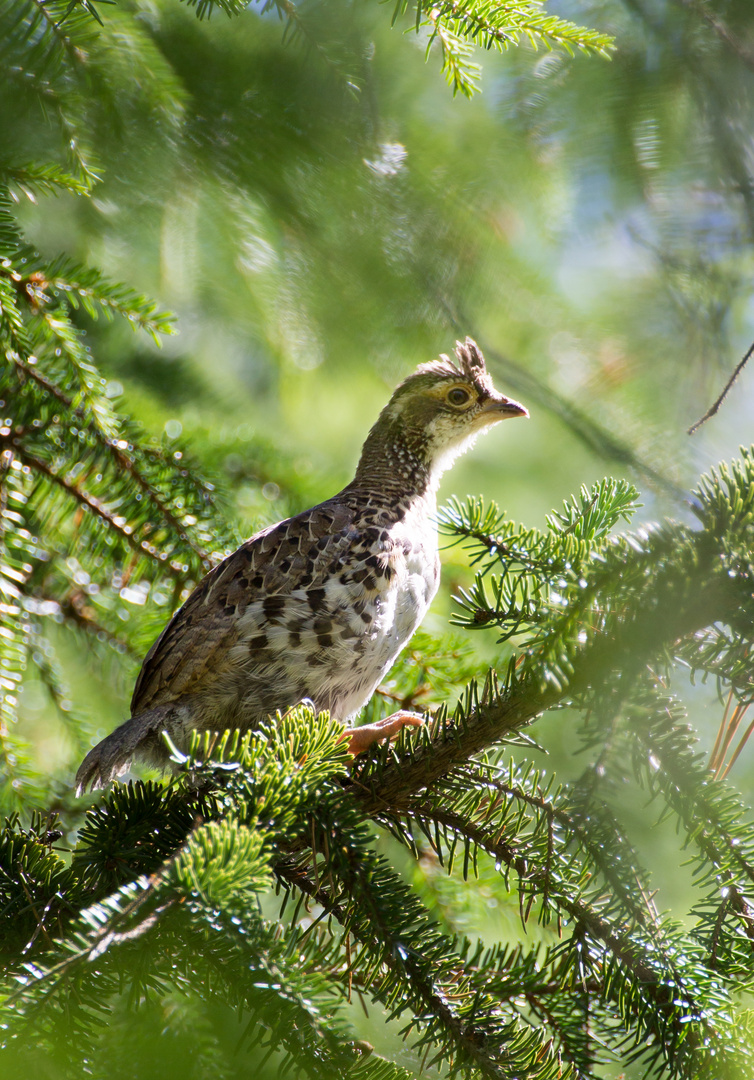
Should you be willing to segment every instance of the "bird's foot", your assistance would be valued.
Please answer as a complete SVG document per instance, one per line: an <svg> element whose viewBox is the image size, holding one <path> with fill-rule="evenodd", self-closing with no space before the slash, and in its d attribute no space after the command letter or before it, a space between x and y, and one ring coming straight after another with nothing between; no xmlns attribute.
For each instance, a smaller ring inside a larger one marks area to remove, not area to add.
<svg viewBox="0 0 754 1080"><path fill-rule="evenodd" d="M424 723L423 717L419 714L404 710L401 710L374 724L348 729L343 733L342 740L348 740L348 752L354 756L364 751L374 744L397 736L405 726L421 727Z"/></svg>

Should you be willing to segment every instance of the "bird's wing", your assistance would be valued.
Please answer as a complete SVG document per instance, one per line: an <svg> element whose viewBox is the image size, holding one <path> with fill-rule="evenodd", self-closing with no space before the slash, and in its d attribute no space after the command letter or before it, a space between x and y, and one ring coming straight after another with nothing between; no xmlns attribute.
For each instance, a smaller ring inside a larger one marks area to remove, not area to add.
<svg viewBox="0 0 754 1080"><path fill-rule="evenodd" d="M278 599L304 587L316 596L317 585L337 570L342 554L357 541L360 534L353 528L354 508L341 500L333 499L260 532L247 541L206 576L173 617L146 656L135 686L131 704L132 715L199 690L221 674L241 633L239 622L249 604L255 601L269 601L271 618L280 610Z"/></svg>

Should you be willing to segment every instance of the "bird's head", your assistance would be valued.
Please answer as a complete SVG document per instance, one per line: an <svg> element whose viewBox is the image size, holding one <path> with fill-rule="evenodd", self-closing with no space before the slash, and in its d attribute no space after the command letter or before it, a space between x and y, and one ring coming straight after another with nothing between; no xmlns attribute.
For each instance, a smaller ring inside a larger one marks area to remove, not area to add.
<svg viewBox="0 0 754 1080"><path fill-rule="evenodd" d="M393 469L417 469L423 470L430 484L435 487L441 475L459 455L471 446L479 434L501 420L518 416L529 416L526 408L514 400L501 394L494 388L482 354L475 342L467 337L465 343L457 342L455 352L457 364L444 354L438 360L423 364L397 387L370 433L363 450L359 470L376 465L376 456L388 456Z"/></svg>

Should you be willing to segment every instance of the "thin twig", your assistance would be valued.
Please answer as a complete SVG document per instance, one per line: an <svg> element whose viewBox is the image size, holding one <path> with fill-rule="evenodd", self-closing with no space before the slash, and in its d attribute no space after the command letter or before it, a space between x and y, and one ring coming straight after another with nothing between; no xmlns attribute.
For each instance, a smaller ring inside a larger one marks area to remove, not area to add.
<svg viewBox="0 0 754 1080"><path fill-rule="evenodd" d="M730 771L740 755L754 731L754 720L752 720L741 739L728 764L722 774L721 779L726 779ZM740 706L741 710L741 719L751 703L751 702Z"/></svg>
<svg viewBox="0 0 754 1080"><path fill-rule="evenodd" d="M731 689L728 694L722 719L720 723L715 742L711 752L708 766L709 770L716 774L719 770L721 763L724 758L724 752L721 751L722 744L728 727L728 718L730 710L734 700L733 690Z"/></svg>
<svg viewBox="0 0 754 1080"><path fill-rule="evenodd" d="M713 12L707 9L703 3L699 3L695 0L676 0L679 4L696 15L707 23L720 38L741 61L752 70L754 70L754 54L744 48L724 22Z"/></svg>
<svg viewBox="0 0 754 1080"><path fill-rule="evenodd" d="M742 370L750 358L754 353L754 344L753 342L744 356L737 366L725 385L721 393L713 404L701 418L687 430L687 435L693 435L705 422L716 414Z"/></svg>

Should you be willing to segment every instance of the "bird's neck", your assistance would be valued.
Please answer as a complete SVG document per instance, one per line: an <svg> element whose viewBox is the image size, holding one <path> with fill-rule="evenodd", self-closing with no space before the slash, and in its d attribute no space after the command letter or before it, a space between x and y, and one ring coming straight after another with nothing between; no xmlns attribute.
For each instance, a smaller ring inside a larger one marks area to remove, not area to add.
<svg viewBox="0 0 754 1080"><path fill-rule="evenodd" d="M349 486L351 490L368 493L374 497L383 498L392 505L399 503L406 505L424 501L432 508L435 504L435 495L439 480L439 473L433 469L425 435L420 431L412 431L398 422L386 423L382 418L369 434L364 444L354 479Z"/></svg>

